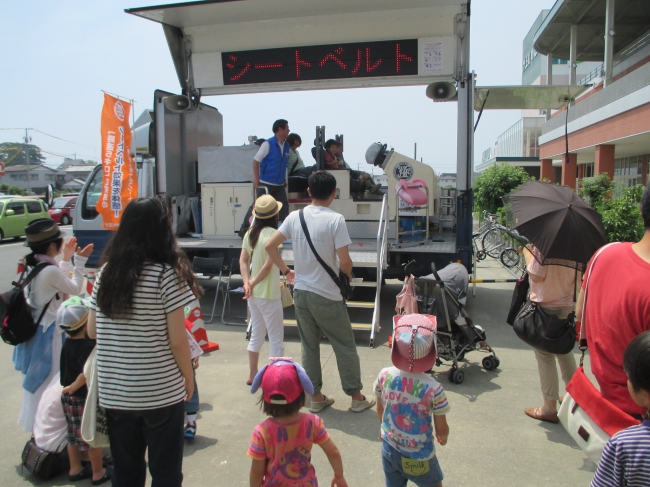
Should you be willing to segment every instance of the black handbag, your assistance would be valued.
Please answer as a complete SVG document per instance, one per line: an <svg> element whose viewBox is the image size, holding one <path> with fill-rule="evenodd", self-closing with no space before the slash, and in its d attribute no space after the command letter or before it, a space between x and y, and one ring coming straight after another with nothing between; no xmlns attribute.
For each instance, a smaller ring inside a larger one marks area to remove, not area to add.
<svg viewBox="0 0 650 487"><path fill-rule="evenodd" d="M576 338L575 315L572 311L566 318L562 319L548 313L536 303L528 299L515 318L513 327L515 332L520 339L534 348L541 351L554 354L568 354L574 349Z"/></svg>
<svg viewBox="0 0 650 487"><path fill-rule="evenodd" d="M513 326L516 317L524 304L526 303L529 291L530 285L527 272L526 274L516 282L512 298L510 309L506 319L506 323Z"/></svg>
<svg viewBox="0 0 650 487"><path fill-rule="evenodd" d="M69 470L69 462L66 448L64 446L61 451L55 452L45 451L36 444L33 436L25 445L22 455L22 466L33 474L42 479L47 480L60 473Z"/></svg>
<svg viewBox="0 0 650 487"><path fill-rule="evenodd" d="M311 249L317 260L339 288L344 301L349 301L352 297L352 290L348 276L339 270L338 277L336 274L323 260L317 252L311 240L307 227L302 208L299 211L299 216L302 228L306 239Z"/></svg>

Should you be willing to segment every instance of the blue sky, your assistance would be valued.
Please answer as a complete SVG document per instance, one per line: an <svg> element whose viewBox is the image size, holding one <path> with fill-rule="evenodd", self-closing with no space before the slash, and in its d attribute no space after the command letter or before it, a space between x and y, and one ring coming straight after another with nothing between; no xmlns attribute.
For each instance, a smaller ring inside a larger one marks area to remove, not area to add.
<svg viewBox="0 0 650 487"><path fill-rule="evenodd" d="M4 20L0 36L3 72L0 78L0 129L31 127L74 143L65 142L32 131L33 142L54 155L46 154L48 164L61 163L63 156L98 160L100 114L104 90L134 99L136 116L152 105L154 88L177 93L180 89L160 24L123 13L125 8L155 5L166 2L134 0L107 0L94 2L75 0L25 0L0 3L0 14ZM456 150L456 103L433 103L424 96L425 87L406 87L204 97L202 101L219 109L224 116L224 145L242 145L250 134L268 138L274 119L286 117L292 130L303 136L303 155L307 157L316 125L325 125L328 137L345 134L345 159L354 167L359 163L367 168L363 157L369 144L380 141L409 156L413 156L414 142L418 147L417 155L439 172L455 172ZM472 0L471 66L478 76L478 85L521 84L521 63L523 38L541 10L552 7L555 0ZM483 114L475 136L475 161L479 162L483 150L491 146L499 135L520 118L519 111L491 111ZM0 130L0 141L22 141L23 130Z"/></svg>

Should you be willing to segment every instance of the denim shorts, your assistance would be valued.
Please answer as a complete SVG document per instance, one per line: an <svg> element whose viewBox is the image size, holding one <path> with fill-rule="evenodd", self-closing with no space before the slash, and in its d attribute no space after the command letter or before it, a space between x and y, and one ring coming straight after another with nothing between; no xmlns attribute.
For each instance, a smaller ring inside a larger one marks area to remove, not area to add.
<svg viewBox="0 0 650 487"><path fill-rule="evenodd" d="M384 441L382 443L382 460L385 477L385 481L386 487L406 487L409 480L419 487L434 487L440 483L444 477L440 467L436 456L428 460L429 471L421 475L415 475L404 472L402 461L403 455Z"/></svg>

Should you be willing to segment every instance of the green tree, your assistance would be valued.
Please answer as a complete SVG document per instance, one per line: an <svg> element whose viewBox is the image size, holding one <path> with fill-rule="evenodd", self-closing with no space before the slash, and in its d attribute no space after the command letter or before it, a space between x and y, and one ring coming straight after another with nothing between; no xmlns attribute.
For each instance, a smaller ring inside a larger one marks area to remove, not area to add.
<svg viewBox="0 0 650 487"><path fill-rule="evenodd" d="M29 165L39 165L45 163L45 157L42 155L41 150L38 146L30 144L26 144L18 142L5 142L0 144L0 161L4 162L6 166L25 165L27 164L27 153L29 153Z"/></svg>
<svg viewBox="0 0 650 487"><path fill-rule="evenodd" d="M485 210L491 213L496 213L498 208L503 207L502 197L516 189L531 178L522 167L511 166L507 164L495 164L483 172L474 182L474 189L475 207L481 212Z"/></svg>
<svg viewBox="0 0 650 487"><path fill-rule="evenodd" d="M24 189L17 186L9 185L5 183L0 183L0 193L4 193L6 195L24 195L27 193Z"/></svg>
<svg viewBox="0 0 650 487"><path fill-rule="evenodd" d="M580 183L579 195L589 204L596 209L603 208L606 204L608 195L611 196L611 192L614 188L614 184L607 173L598 173L595 177L582 179Z"/></svg>
<svg viewBox="0 0 650 487"><path fill-rule="evenodd" d="M625 189L618 198L612 201L605 201L598 211L601 213L605 231L610 241L636 242L642 238L644 233L644 225L640 207L641 197L645 187L641 185L637 185Z"/></svg>

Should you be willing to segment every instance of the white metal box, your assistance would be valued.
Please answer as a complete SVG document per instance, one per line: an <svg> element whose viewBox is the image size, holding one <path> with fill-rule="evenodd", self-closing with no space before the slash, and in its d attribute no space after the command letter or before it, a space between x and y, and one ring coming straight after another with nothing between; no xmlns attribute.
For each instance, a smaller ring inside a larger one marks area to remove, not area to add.
<svg viewBox="0 0 650 487"><path fill-rule="evenodd" d="M212 183L201 185L201 199L203 231L203 239L226 237L231 238L236 235L243 221L247 211L254 201L252 183Z"/></svg>

